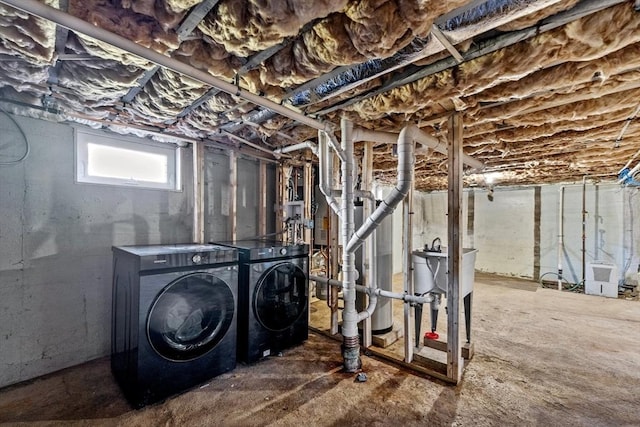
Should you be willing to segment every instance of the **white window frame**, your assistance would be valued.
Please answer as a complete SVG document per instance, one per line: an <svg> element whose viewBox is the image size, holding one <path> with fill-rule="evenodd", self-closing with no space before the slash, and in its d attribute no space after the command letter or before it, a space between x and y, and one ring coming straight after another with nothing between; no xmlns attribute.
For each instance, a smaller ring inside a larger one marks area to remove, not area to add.
<svg viewBox="0 0 640 427"><path fill-rule="evenodd" d="M181 191L181 148L171 144L165 143L156 143L142 139L89 131L84 129L74 128L75 150L75 178L77 183L85 183L153 189ZM167 156L167 183L161 183L131 179L125 179L88 175L88 147L89 143L130 150Z"/></svg>

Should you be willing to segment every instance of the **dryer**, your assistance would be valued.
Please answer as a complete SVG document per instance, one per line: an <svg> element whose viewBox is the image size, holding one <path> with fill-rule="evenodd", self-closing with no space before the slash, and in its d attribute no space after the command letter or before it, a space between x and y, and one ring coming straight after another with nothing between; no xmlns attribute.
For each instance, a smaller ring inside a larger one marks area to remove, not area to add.
<svg viewBox="0 0 640 427"><path fill-rule="evenodd" d="M238 360L248 363L252 363L264 357L272 355L303 342L308 338L309 295L308 288L308 261L309 249L308 245L286 245L280 242L260 240L245 240L241 241L221 243L237 249L240 257L240 266L238 318Z"/></svg>
<svg viewBox="0 0 640 427"><path fill-rule="evenodd" d="M234 369L236 365L238 250L224 246L187 244L179 245L132 246L113 247L113 301L111 367L114 375L128 400L136 407L142 407L192 387L215 376Z"/></svg>

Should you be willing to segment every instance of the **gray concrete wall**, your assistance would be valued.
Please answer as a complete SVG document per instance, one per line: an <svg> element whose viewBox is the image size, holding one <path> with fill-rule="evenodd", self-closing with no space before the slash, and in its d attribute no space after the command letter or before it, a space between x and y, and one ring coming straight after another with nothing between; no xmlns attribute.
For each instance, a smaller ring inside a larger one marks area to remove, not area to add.
<svg viewBox="0 0 640 427"><path fill-rule="evenodd" d="M0 387L110 354L112 255L112 245L175 243L189 242L192 238L192 210L193 202L191 149L184 149L182 160L183 191L165 191L74 183L74 153L73 130L70 126L20 117L15 118L24 128L33 149L25 162L14 166L0 166ZM227 238L228 211L229 158L224 154L207 149L205 158L206 170L205 179L206 237L212 239ZM243 215L257 217L257 210L250 205L256 192L253 178L243 178L246 197L248 207ZM243 159L240 169L244 175L253 173Z"/></svg>
<svg viewBox="0 0 640 427"><path fill-rule="evenodd" d="M632 255L626 273L627 280L632 281L635 279L635 281L640 287L640 188L633 188L631 189L627 189L626 197L628 204L627 206L629 218L629 231L630 237L629 248Z"/></svg>
<svg viewBox="0 0 640 427"><path fill-rule="evenodd" d="M0 387L108 354L110 350L111 294L111 245L188 242L191 236L190 181L185 179L183 192L152 190L75 183L73 129L69 126L31 119L16 117L26 133L32 148L30 156L20 165L0 167ZM185 177L191 176L190 152L184 155L183 172Z"/></svg>
<svg viewBox="0 0 640 427"><path fill-rule="evenodd" d="M479 248L475 267L481 271L531 278L549 272L557 272L558 259L559 207L559 185L540 185L538 200L535 187L496 188L493 193L493 200L489 200L489 192L485 189L466 190L463 199L463 246ZM626 279L637 279L640 242L640 204L639 189L622 189L614 184L602 184L586 183L586 262L601 261L616 264L621 279L626 268ZM582 185L565 185L564 218L564 247L562 260L565 279L574 284L582 280ZM414 194L413 239L413 248L419 248L439 236L445 246L447 238L447 192L418 193ZM401 258L401 233L394 230L394 272L402 271ZM394 213L394 225L397 230L401 230L401 208ZM536 202L540 213L536 223ZM555 279L552 273L545 278Z"/></svg>
<svg viewBox="0 0 640 427"><path fill-rule="evenodd" d="M585 262L600 261L616 264L620 275L622 274L624 250L623 213L623 191L618 185L587 183L585 194L585 209L587 213L585 223ZM563 235L564 247L561 258L563 269L563 275L571 284L582 281L582 202L583 194L582 185L566 185L564 189ZM543 186L542 191L541 241L541 273L557 272L558 259L559 210L560 186Z"/></svg>

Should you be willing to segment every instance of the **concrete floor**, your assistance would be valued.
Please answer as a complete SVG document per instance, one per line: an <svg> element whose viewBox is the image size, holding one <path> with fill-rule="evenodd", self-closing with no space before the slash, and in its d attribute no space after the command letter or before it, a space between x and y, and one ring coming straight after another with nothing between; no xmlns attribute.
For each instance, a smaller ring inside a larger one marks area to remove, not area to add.
<svg viewBox="0 0 640 427"><path fill-rule="evenodd" d="M353 374L341 373L340 342L312 333L304 345L251 366L239 366L234 372L215 378L202 387L141 410L130 409L110 374L108 358L100 359L28 382L0 390L0 424L36 423L40 425L222 425L238 426L269 425L293 426L305 425L478 425L640 425L640 304L636 301L616 300L539 288L530 282L487 275L477 275L474 296L474 336L476 354L466 369L462 383L455 387L363 355L363 367L368 376L368 382L356 383Z"/></svg>

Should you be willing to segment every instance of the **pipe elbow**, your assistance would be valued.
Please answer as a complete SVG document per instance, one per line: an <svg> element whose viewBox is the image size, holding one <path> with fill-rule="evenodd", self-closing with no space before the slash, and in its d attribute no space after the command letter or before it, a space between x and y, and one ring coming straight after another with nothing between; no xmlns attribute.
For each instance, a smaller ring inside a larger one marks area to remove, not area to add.
<svg viewBox="0 0 640 427"><path fill-rule="evenodd" d="M377 295L373 291L371 292L367 292L369 296L369 303L367 307L364 311L358 313L358 322L359 322L366 319L371 317L375 310L377 305Z"/></svg>

